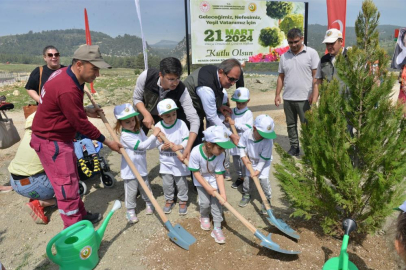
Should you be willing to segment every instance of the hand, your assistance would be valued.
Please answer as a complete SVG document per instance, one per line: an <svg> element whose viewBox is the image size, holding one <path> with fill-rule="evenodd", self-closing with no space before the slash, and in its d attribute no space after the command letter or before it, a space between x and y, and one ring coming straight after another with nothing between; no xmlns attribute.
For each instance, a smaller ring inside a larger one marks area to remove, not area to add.
<svg viewBox="0 0 406 270"><path fill-rule="evenodd" d="M211 187L207 190L206 190L209 195L214 197L214 192L218 190L210 186Z"/></svg>
<svg viewBox="0 0 406 270"><path fill-rule="evenodd" d="M85 111L88 117L93 118L100 118L99 112L101 112L103 115L104 113L103 109L99 108L98 109L94 108L85 108Z"/></svg>
<svg viewBox="0 0 406 270"><path fill-rule="evenodd" d="M167 150L171 148L171 144L170 146L171 143L165 143L161 146L161 150Z"/></svg>
<svg viewBox="0 0 406 270"><path fill-rule="evenodd" d="M227 199L226 194L220 194L220 196L225 200L223 201L219 200L220 204L223 205L227 202Z"/></svg>
<svg viewBox="0 0 406 270"><path fill-rule="evenodd" d="M258 170L254 171L254 174L251 176L255 177L258 177L260 173L260 171L256 171Z"/></svg>
<svg viewBox="0 0 406 270"><path fill-rule="evenodd" d="M171 144L171 150L174 152L178 151L183 149L183 146L181 145L176 145L172 143Z"/></svg>
<svg viewBox="0 0 406 270"><path fill-rule="evenodd" d="M276 95L275 97L275 101L274 101L276 106L277 106L278 108L281 103L281 99L280 95Z"/></svg>
<svg viewBox="0 0 406 270"><path fill-rule="evenodd" d="M238 135L234 134L230 135L230 138L233 143L237 146L239 142L239 138L240 139Z"/></svg>
<svg viewBox="0 0 406 270"><path fill-rule="evenodd" d="M120 153L120 148L123 148L123 146L119 143L118 142L106 139L105 140L103 143L109 147L110 149L119 153Z"/></svg>
<svg viewBox="0 0 406 270"><path fill-rule="evenodd" d="M191 150L190 148L186 147L183 152L183 155L180 157L178 157L180 161L185 162L183 161L187 159L188 161L189 159L189 158Z"/></svg>
<svg viewBox="0 0 406 270"><path fill-rule="evenodd" d="M227 117L226 119L226 123L227 122L231 125L235 125L235 121L230 117Z"/></svg>
<svg viewBox="0 0 406 270"><path fill-rule="evenodd" d="M308 101L311 106L313 100L313 96L311 92L310 95L308 97Z"/></svg>
<svg viewBox="0 0 406 270"><path fill-rule="evenodd" d="M153 117L152 117L150 113L149 113L145 115L144 114L144 118L142 122L143 122L144 126L145 126L150 129L151 127L154 123Z"/></svg>
<svg viewBox="0 0 406 270"><path fill-rule="evenodd" d="M227 116L231 115L232 111L228 106L224 105L223 104L220 108L220 111L224 116L228 117Z"/></svg>
<svg viewBox="0 0 406 270"><path fill-rule="evenodd" d="M153 134L155 137L158 137L158 135L161 131L160 128L156 127L154 127Z"/></svg>

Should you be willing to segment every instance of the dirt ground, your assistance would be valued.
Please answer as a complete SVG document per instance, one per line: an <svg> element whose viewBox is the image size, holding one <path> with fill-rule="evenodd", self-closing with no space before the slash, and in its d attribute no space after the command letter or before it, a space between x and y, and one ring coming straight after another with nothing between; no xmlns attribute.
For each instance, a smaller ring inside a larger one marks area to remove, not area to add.
<svg viewBox="0 0 406 270"><path fill-rule="evenodd" d="M256 191L253 201L245 208L238 207L238 203L241 198L241 189L236 190L231 188L231 181L225 183L229 203L264 234L272 233L272 240L285 249L302 251L300 255L284 255L259 246L259 240L229 211L225 210L223 226L227 244L222 245L216 244L208 231L200 230L197 196L189 180L189 212L185 217L178 216L178 206L167 216L173 225L180 224L197 239L188 252L171 242L164 227L157 214L149 216L145 215L145 203L138 197L138 206L136 211L140 222L131 226L126 222L124 205L112 217L108 225L99 250L100 261L96 269L278 269L320 269L328 259L339 255L342 240L323 235L321 228L315 222L289 217L291 210L288 203L284 200L272 170L270 176L272 191L272 205L276 216L284 220L300 234L301 240L295 240L285 236L269 223L265 216L259 214L261 206L260 199ZM27 199L13 192L0 193L0 260L7 269L58 269L57 265L50 261L46 255L46 245L53 236L60 232L63 226L58 212L54 208L46 214L50 217L49 225L36 225L24 210ZM369 236L362 240L356 241L350 237L348 249L350 260L360 269L398 269L402 268L392 246L393 236L391 218L379 234ZM249 106L255 116L264 113L271 115L275 120L277 137L275 141L287 150L289 146L283 108L274 106L274 87L267 90L267 86L275 83L275 77L261 76L247 79L247 86L251 91L251 99ZM94 212L101 212L106 217L116 199L124 202L124 193L123 182L119 174L121 159L119 155L104 148L101 153L107 160L118 183L112 188L102 188L99 178L85 181L91 192L83 196L86 208ZM148 154L148 166L153 193L161 207L164 203L157 150L150 150ZM6 185L9 181L7 168L18 146L18 144L8 149L0 151L0 185ZM23 135L24 118L21 110L7 113L14 121L20 134ZM111 124L114 123L113 106L106 106L104 110ZM104 134L109 134L100 119L91 119ZM279 162L279 156L274 152L273 164Z"/></svg>

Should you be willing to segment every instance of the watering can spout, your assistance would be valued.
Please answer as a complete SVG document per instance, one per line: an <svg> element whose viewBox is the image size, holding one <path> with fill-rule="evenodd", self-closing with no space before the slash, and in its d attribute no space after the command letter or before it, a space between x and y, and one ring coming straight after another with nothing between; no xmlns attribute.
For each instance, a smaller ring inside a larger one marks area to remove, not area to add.
<svg viewBox="0 0 406 270"><path fill-rule="evenodd" d="M99 247L101 243L101 242L105 232L107 226L110 219L113 214L117 209L121 208L121 202L118 200L116 200L113 206L113 207L98 230L96 231L97 243Z"/></svg>

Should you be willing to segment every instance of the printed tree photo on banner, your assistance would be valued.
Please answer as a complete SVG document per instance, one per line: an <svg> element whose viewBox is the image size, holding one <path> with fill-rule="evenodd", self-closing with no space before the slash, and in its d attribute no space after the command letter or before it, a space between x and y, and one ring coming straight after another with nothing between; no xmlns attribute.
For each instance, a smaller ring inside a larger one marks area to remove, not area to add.
<svg viewBox="0 0 406 270"><path fill-rule="evenodd" d="M191 16L192 64L214 64L219 63L228 58L234 58L241 62L275 62L279 61L281 55L289 49L286 34L289 28L296 27L304 31L305 6L305 2L269 1L261 1L249 2L242 0L231 0L227 1L217 0L191 0L190 6Z"/></svg>

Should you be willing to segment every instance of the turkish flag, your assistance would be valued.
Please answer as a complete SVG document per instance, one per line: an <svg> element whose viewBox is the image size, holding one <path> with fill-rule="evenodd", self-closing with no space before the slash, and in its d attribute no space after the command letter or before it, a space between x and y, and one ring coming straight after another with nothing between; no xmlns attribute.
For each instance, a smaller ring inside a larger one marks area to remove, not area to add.
<svg viewBox="0 0 406 270"><path fill-rule="evenodd" d="M326 0L327 2L328 25L328 29L335 28L341 31L343 35L343 48L345 44L345 37L346 15L346 6L347 0Z"/></svg>

